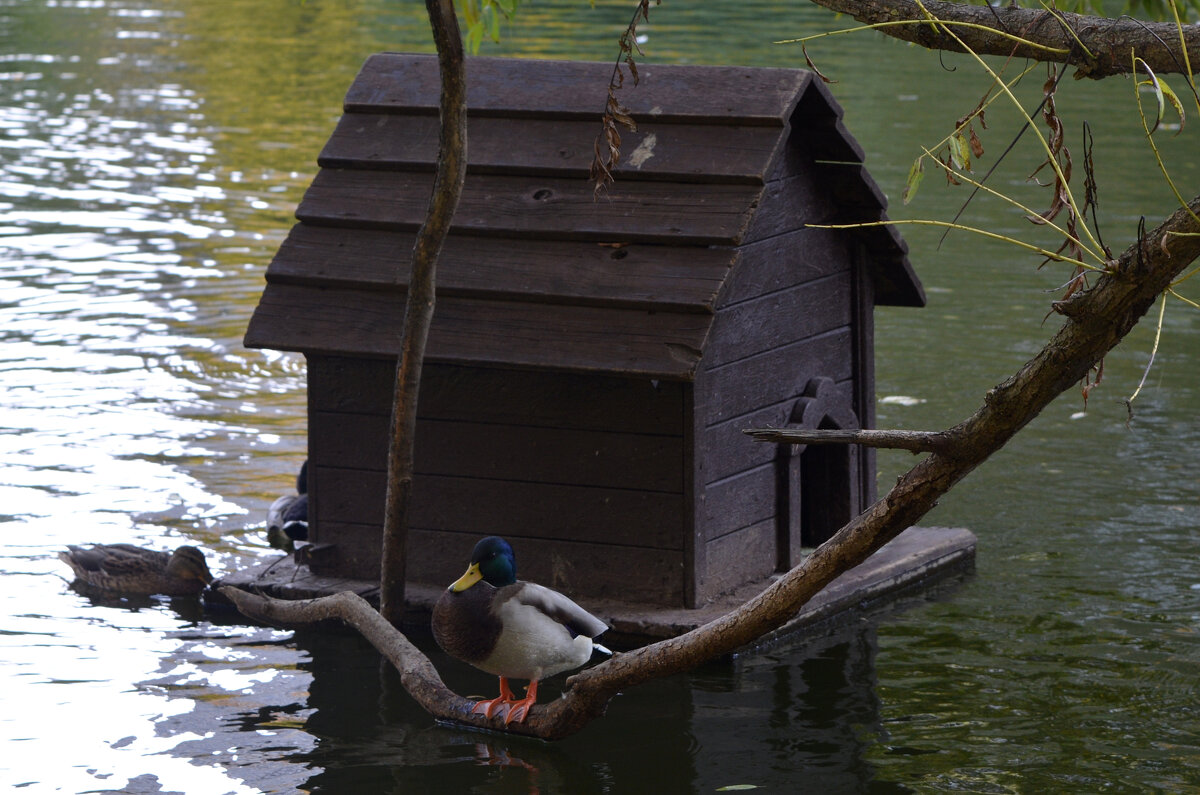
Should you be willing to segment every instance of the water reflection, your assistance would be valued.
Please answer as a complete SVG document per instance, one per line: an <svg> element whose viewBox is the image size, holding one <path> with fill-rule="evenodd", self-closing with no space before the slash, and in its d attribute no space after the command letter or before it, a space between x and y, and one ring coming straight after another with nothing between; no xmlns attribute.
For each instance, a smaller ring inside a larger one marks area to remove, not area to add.
<svg viewBox="0 0 1200 795"><path fill-rule="evenodd" d="M7 626L3 637L5 679L0 735L9 751L0 767L0 781L32 791L99 791L108 783L124 792L125 781L154 770L152 777L168 789L190 792L253 792L258 790L230 789L228 778L215 767L194 768L179 752L181 736L171 728L197 704L210 702L239 667L238 654L222 653L221 646L247 645L256 634L238 626L231 634L197 624L197 603L180 600L182 614L142 599L75 605L70 615L50 616L41 611L13 610L6 599ZM213 657L225 678L203 683L203 701L175 697L187 692L171 690L186 685L187 666L198 666L197 656ZM51 765L43 744L53 742L60 761ZM253 675L265 656L258 652L249 666ZM259 688L265 677L245 677ZM272 678L285 677L286 669L269 673ZM190 721L188 734L203 729ZM173 680L163 680L161 671L171 671ZM257 633L267 640L278 633Z"/></svg>
<svg viewBox="0 0 1200 795"><path fill-rule="evenodd" d="M821 792L863 791L873 777L863 755L881 732L880 705L875 693L875 632L871 622L865 621L800 647L786 646L643 686L614 700L605 719L592 725L585 734L554 744L432 724L400 687L392 670L380 668L378 655L356 637L303 633L294 641L312 657L304 666L313 675L304 730L321 739L312 752L293 758L318 770L302 789L313 792L466 791L553 793L712 791L720 786L752 784L765 789L801 779ZM443 658L426 638L419 638L454 685L467 693L492 682ZM873 791L901 791L878 785Z"/></svg>

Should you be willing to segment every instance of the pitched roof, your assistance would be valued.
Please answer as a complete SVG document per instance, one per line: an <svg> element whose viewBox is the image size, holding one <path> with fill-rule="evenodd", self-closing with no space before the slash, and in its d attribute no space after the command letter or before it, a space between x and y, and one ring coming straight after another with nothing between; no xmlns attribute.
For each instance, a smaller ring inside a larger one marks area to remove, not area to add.
<svg viewBox="0 0 1200 795"><path fill-rule="evenodd" d="M438 267L438 304L427 355L431 361L595 371L689 380L703 352L719 292L743 245L802 227L804 207L777 200L797 163L816 171L817 182L836 197L837 216L816 219L824 223L885 219L886 200L861 164L863 152L841 124L841 109L810 71L729 67L641 66L639 85L619 92L640 129L624 135L623 156L614 187L596 200L587 177L612 64L473 58L468 60L469 168L464 193ZM337 354L395 356L411 250L431 189L438 139L438 73L433 56L383 54L370 57L347 94L344 115L319 159L321 169L296 211L299 220L267 270L267 287L246 334L247 346ZM907 248L891 226L855 231L868 250L877 303L921 306L925 297L906 257Z"/></svg>

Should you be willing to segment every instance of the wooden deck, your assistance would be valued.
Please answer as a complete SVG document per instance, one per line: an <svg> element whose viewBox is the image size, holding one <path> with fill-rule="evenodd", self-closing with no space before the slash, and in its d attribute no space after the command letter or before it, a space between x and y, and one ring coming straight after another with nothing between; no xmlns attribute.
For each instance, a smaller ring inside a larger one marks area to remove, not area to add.
<svg viewBox="0 0 1200 795"><path fill-rule="evenodd" d="M856 611L896 596L926 588L947 577L973 569L977 539L968 529L912 527L900 535L862 565L842 575L801 609L793 621L761 640L767 642L854 615ZM770 584L774 577L742 586L699 609L667 608L610 601L586 601L585 607L608 623L612 629L605 635L606 643L628 648L685 633L738 607ZM307 599L351 589L376 605L379 591L375 582L314 576L305 568L295 566L291 555L283 555L268 562L229 575L216 582L285 599ZM441 588L410 584L405 624L427 625L430 612Z"/></svg>

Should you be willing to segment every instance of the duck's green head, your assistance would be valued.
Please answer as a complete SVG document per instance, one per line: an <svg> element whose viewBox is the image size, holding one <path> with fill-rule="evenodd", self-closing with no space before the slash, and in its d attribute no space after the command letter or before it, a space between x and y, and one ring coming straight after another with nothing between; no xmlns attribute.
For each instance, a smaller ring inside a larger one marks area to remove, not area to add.
<svg viewBox="0 0 1200 795"><path fill-rule="evenodd" d="M503 538L493 536L482 539L475 547L472 554L470 565L465 574L448 587L451 591L462 592L482 580L497 588L512 584L516 581L516 565L512 548Z"/></svg>

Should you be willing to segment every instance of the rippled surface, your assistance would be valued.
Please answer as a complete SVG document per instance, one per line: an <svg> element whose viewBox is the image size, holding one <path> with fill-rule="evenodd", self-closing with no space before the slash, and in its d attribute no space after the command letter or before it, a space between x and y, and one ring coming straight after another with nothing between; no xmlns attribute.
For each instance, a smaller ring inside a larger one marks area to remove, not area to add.
<svg viewBox="0 0 1200 795"><path fill-rule="evenodd" d="M217 574L266 555L262 516L305 455L304 361L240 346L270 255L283 237L352 77L371 51L429 49L421 4L383 2L0 1L0 653L0 782L27 792L689 792L750 783L769 791L1147 791L1193 792L1200 784L1200 526L1198 313L1172 301L1155 366L1129 425L1123 400L1137 385L1153 344L1153 328L1141 328L1111 357L1087 409L1070 393L944 501L928 522L969 526L981 537L977 575L877 620L863 620L805 647L782 648L638 688L615 700L607 718L555 746L436 727L414 706L356 637L251 628L182 600L95 601L69 588L55 553L68 543L127 541L160 548L188 541L204 547ZM931 302L925 311L881 309L876 323L881 427L938 428L971 412L983 391L1022 363L1047 337L1046 305L1066 275L974 238L905 228ZM812 45L884 190L898 196L913 157L974 105L984 86L964 61L938 57L880 39L845 37ZM814 8L754 2L656 7L643 30L648 57L677 62L801 65L799 52L769 42L842 25ZM1158 219L1172 206L1140 139L1129 82L1065 86L1062 111L1092 122L1106 236L1124 248L1140 215ZM622 2L527 4L505 34L504 54L606 59L631 10ZM1194 135L1159 141L1186 194L1200 182ZM963 199L928 177L917 204L892 215L950 217ZM1009 234L1025 233L1020 214L980 199L970 222ZM445 662L447 681L464 692L488 692L489 679ZM999 153L1016 129L995 110L983 141ZM1035 156L1018 147L1009 188L1037 165ZM882 455L880 482L885 487L910 459ZM881 56L895 68L884 76L874 70ZM1038 72L1021 96L1037 96Z"/></svg>

